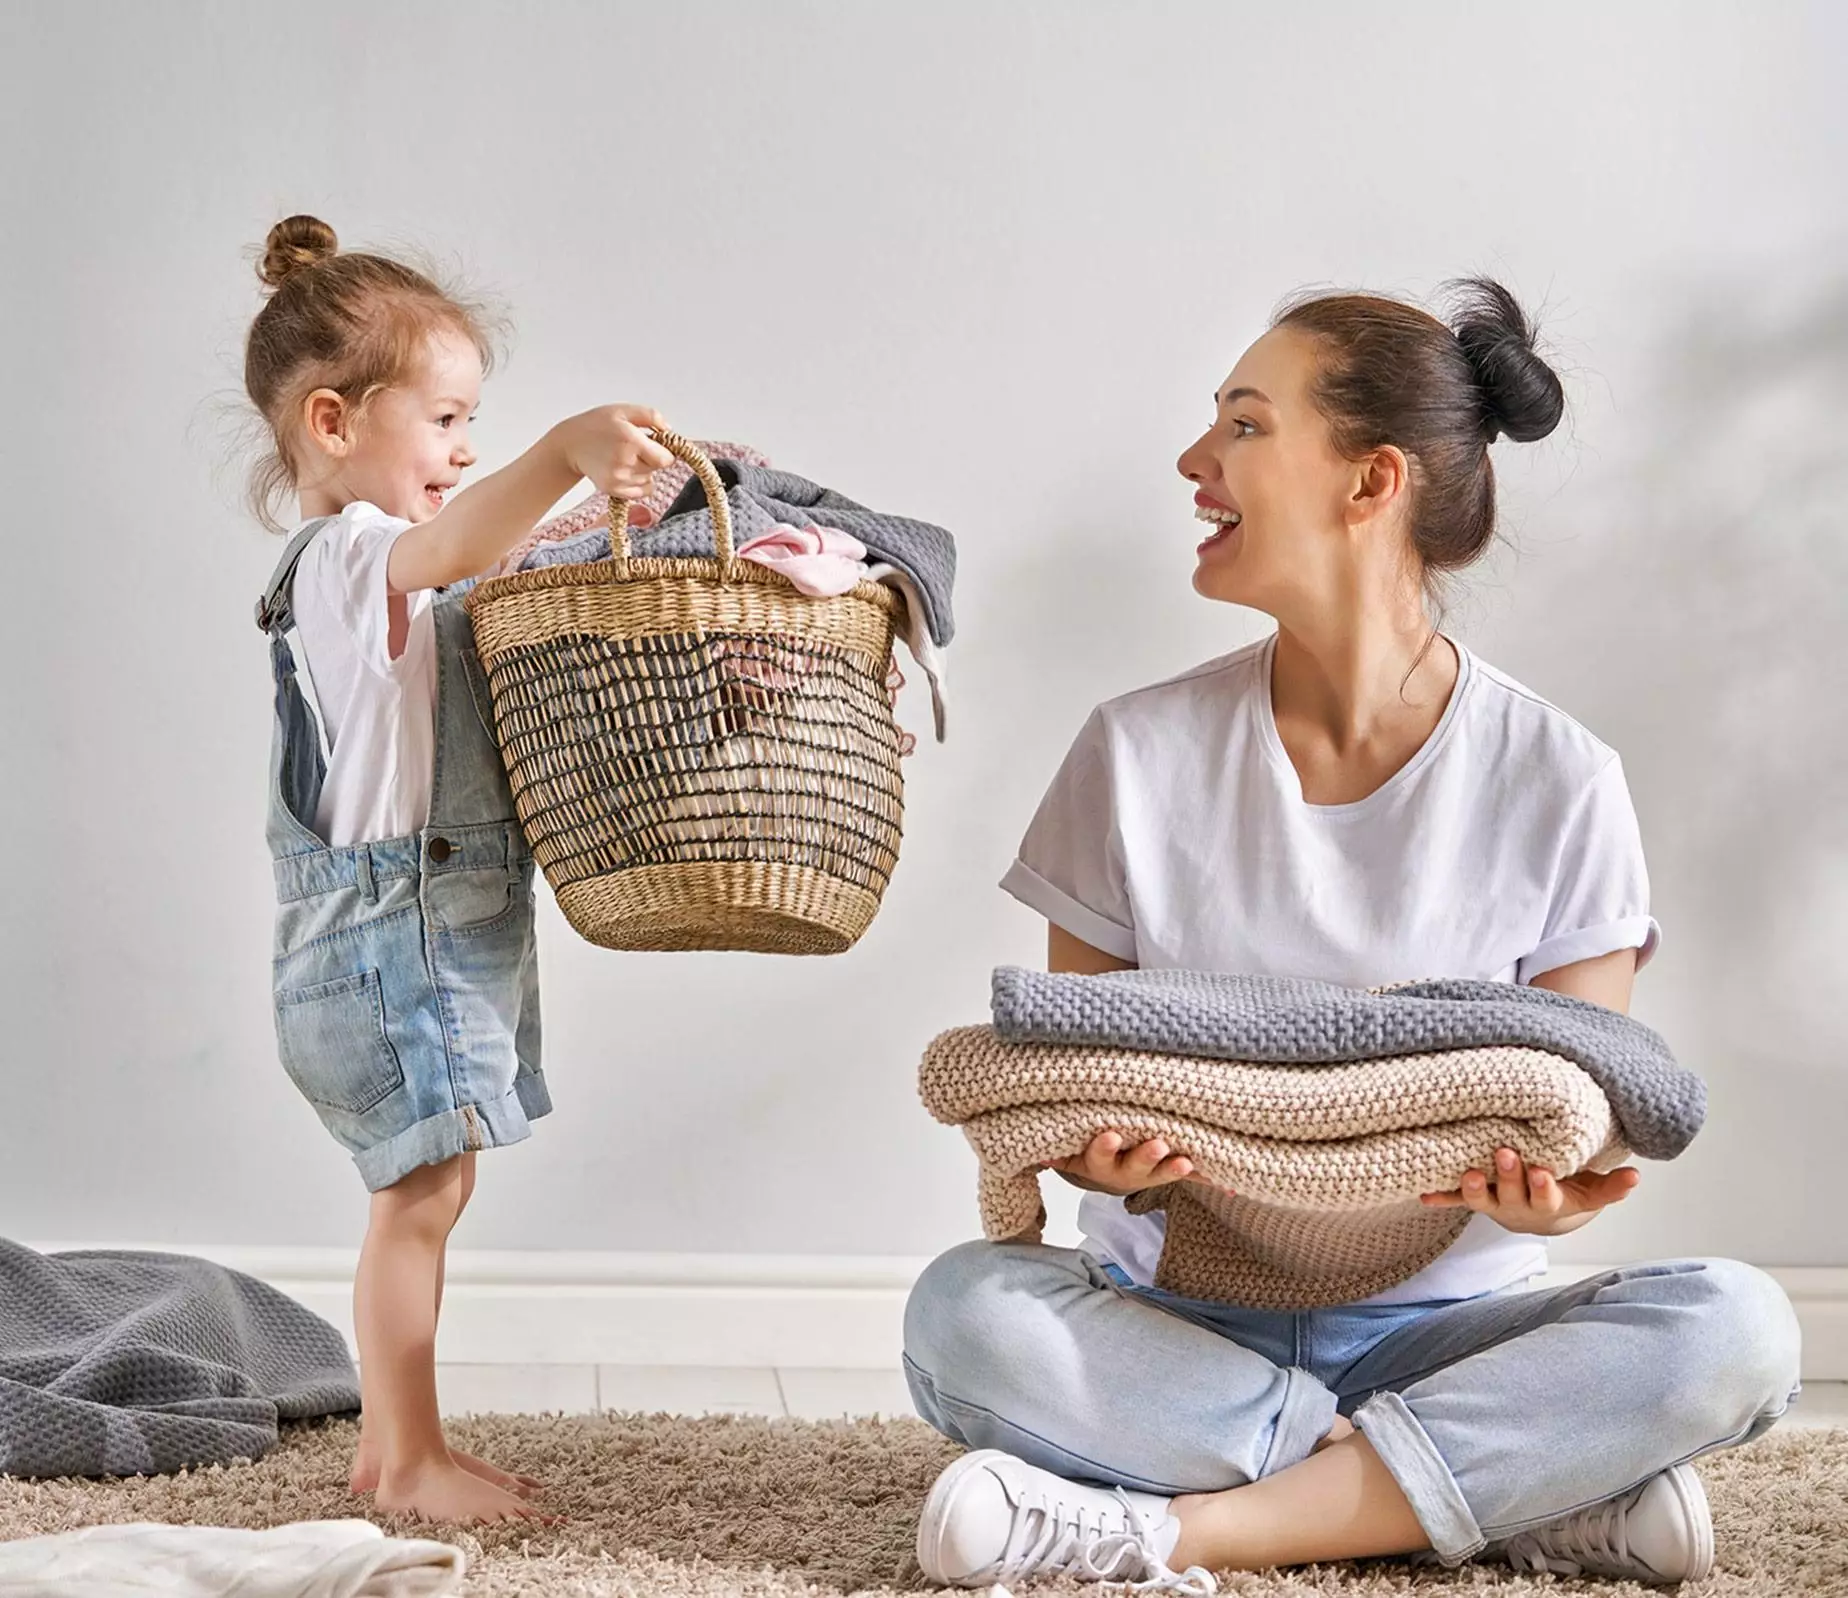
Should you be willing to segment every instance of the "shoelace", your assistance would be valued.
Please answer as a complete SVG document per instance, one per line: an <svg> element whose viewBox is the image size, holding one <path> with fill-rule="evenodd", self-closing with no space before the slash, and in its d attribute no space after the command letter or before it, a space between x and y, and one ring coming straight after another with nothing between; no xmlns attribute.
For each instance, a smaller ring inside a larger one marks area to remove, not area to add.
<svg viewBox="0 0 1848 1598"><path fill-rule="evenodd" d="M1099 1507L1092 1516L1081 1503L1068 1509L1063 1501L1043 1494L1026 1494L1016 1503L998 1574L1003 1582L1031 1575L1061 1573L1107 1583L1119 1580L1128 1591L1170 1590L1199 1598L1212 1598L1217 1582L1203 1567L1195 1566L1180 1574L1169 1569L1155 1550L1152 1527L1119 1487L1114 1492L1124 1514L1124 1528L1112 1530L1107 1512Z"/></svg>
<svg viewBox="0 0 1848 1598"><path fill-rule="evenodd" d="M1513 1568L1571 1576L1580 1574L1586 1560L1600 1563L1607 1569L1626 1569L1635 1565L1627 1545L1624 1517L1634 1494L1577 1513L1564 1521L1517 1534L1505 1544L1505 1557Z"/></svg>

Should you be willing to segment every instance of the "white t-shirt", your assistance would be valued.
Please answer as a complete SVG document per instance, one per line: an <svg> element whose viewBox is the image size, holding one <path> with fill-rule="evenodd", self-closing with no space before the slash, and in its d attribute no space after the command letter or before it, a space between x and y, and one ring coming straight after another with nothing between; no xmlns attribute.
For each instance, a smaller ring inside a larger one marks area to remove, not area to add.
<svg viewBox="0 0 1848 1598"><path fill-rule="evenodd" d="M360 500L347 506L309 545L298 566L293 587L294 617L328 745L328 768L313 828L328 844L338 847L418 832L428 820L434 764L436 677L434 623L429 590L406 596L409 630L395 658L391 649L387 563L392 544L411 524Z"/></svg>
<svg viewBox="0 0 1848 1598"><path fill-rule="evenodd" d="M1002 887L1074 936L1137 966L1313 978L1358 987L1443 976L1524 982L1551 969L1630 947L1646 961L1658 941L1637 823L1619 758L1575 720L1457 645L1460 673L1442 719L1416 755L1373 794L1347 805L1309 805L1275 726L1269 688L1276 635L1176 678L1108 701L1092 714L1045 796ZM1363 1302L1383 1304L1470 1297L1519 1282L1546 1269L1545 1243L1477 1214L1446 1253L1409 1280ZM1162 1215L1129 1216L1120 1199L1087 1193L1078 1212L1087 1248L1148 1285L1164 1241Z"/></svg>

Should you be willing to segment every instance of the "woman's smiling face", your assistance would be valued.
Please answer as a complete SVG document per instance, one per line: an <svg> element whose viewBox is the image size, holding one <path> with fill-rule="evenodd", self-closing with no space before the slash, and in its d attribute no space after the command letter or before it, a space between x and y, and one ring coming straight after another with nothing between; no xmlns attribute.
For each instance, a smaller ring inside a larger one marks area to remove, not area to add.
<svg viewBox="0 0 1848 1598"><path fill-rule="evenodd" d="M1212 533L1200 546L1192 586L1205 597L1249 606L1275 615L1293 597L1323 590L1320 574L1348 525L1346 510L1357 466L1336 451L1328 424L1310 397L1316 369L1313 339L1286 327L1271 330L1247 350L1216 396L1213 426L1180 456L1177 469L1195 486L1196 516L1212 525Z"/></svg>

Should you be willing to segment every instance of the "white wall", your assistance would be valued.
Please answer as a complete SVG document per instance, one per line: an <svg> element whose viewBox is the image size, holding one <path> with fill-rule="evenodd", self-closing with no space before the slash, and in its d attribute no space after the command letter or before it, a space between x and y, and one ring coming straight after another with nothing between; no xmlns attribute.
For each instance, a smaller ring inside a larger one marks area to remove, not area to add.
<svg viewBox="0 0 1848 1598"><path fill-rule="evenodd" d="M578 943L547 903L542 926L549 1076L559 1110L525 1146L489 1157L462 1246L925 1255L973 1228L972 1160L914 1101L914 1061L935 1029L981 1017L991 965L1037 958L1043 928L992 887L1060 754L1093 702L1257 637L1263 620L1191 596L1191 508L1171 462L1207 419L1209 394L1285 292L1314 281L1421 292L1458 271L1493 270L1531 301L1570 368L1575 425L1542 447L1497 451L1519 555L1478 573L1453 624L1477 650L1575 713L1625 754L1667 938L1636 1002L1713 1088L1705 1135L1561 1257L1720 1252L1786 1265L1848 1263L1833 1181L1848 1104L1839 975L1848 926L1844 404L1848 404L1848 105L1838 91L1848 32L1836 7L1147 4L69 5L0 8L0 283L6 309L0 443L10 510L0 638L0 804L8 888L0 954L0 1233L27 1238L352 1245L364 1224L361 1186L276 1066L266 998L270 906L261 819L269 714L264 647L248 616L276 549L242 519L213 399L235 389L256 287L246 252L281 214L310 209L354 243L432 246L509 303L519 331L478 427L489 469L562 415L602 399L648 400L694 434L739 438L870 503L944 522L962 543L951 743L911 761L907 848L884 912L860 949L835 961L615 956Z"/></svg>

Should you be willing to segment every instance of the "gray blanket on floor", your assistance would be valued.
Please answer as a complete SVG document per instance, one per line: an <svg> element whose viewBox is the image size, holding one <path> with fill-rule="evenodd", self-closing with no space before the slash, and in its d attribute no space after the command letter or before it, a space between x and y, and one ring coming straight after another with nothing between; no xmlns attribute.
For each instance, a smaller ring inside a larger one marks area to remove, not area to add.
<svg viewBox="0 0 1848 1598"><path fill-rule="evenodd" d="M305 1307L257 1280L197 1258L156 1253L91 1251L44 1255L0 1238L0 1474L27 1477L136 1475L259 1457L277 1443L279 1421L356 1411L360 1398L355 1368L340 1332Z"/></svg>
<svg viewBox="0 0 1848 1598"><path fill-rule="evenodd" d="M728 491L735 548L769 532L778 524L817 524L852 535L865 546L874 562L888 562L910 575L918 588L930 637L940 647L950 644L954 633L952 599L957 553L952 535L933 524L872 510L795 474L721 459L713 463ZM702 486L695 477L654 527L631 532L631 548L636 557L711 557L715 548L711 514ZM608 527L597 527L575 537L538 545L521 561L521 570L607 559L611 550Z"/></svg>
<svg viewBox="0 0 1848 1598"><path fill-rule="evenodd" d="M1004 1041L1072 1044L1265 1063L1337 1063L1472 1047L1519 1046L1549 1051L1579 1065L1607 1096L1628 1147L1644 1157L1668 1159L1682 1152L1701 1128L1706 1108L1705 1084L1677 1063L1659 1034L1619 1012L1542 989L1498 982L1452 979L1420 981L1376 993L1317 981L1176 970L1129 971L1090 976L1001 967L992 976L993 1031Z"/></svg>

